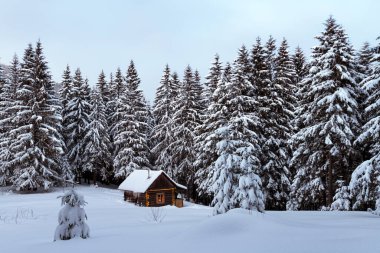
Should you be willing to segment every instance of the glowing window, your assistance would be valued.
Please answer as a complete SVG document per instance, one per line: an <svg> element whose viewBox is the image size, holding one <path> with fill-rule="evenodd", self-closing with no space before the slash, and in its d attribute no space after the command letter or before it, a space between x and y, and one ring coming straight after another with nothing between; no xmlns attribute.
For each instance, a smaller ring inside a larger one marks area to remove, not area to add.
<svg viewBox="0 0 380 253"><path fill-rule="evenodd" d="M165 203L165 197L164 193L157 193L156 196L156 202L157 204L161 204Z"/></svg>

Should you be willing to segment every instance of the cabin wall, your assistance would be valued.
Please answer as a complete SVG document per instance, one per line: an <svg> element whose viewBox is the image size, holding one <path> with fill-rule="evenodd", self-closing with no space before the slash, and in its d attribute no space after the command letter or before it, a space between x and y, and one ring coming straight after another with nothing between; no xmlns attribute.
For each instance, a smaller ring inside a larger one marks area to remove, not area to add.
<svg viewBox="0 0 380 253"><path fill-rule="evenodd" d="M160 189L147 191L147 193L149 197L149 205L147 206L155 207L169 205L173 205L174 201L173 200L175 193L173 193L174 191L174 187L173 189L169 189L161 190ZM157 203L157 194L159 194L162 193L164 194L164 203Z"/></svg>
<svg viewBox="0 0 380 253"><path fill-rule="evenodd" d="M145 206L146 201L144 193L136 193L129 191L124 191L124 201L127 201L136 204L136 205Z"/></svg>

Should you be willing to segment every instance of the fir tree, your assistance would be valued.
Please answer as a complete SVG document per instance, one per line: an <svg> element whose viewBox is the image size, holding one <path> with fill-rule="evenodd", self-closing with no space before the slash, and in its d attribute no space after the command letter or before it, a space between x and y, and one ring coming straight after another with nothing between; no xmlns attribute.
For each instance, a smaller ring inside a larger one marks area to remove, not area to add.
<svg viewBox="0 0 380 253"><path fill-rule="evenodd" d="M152 151L154 147L155 147L157 143L155 139L153 138L155 126L155 121L153 113L153 109L149 102L144 100L145 105L146 103L147 113L147 144L149 152L148 158L149 162L150 165L154 166L156 160L154 152Z"/></svg>
<svg viewBox="0 0 380 253"><path fill-rule="evenodd" d="M277 70L275 78L272 82L267 95L259 90L259 94L265 95L259 97L260 102L268 107L260 107L262 131L264 131L265 141L262 146L263 155L262 160L263 169L262 173L263 187L265 190L265 195L266 209L272 209L281 210L285 209L288 198L288 194L290 190L290 172L288 166L288 161L290 158L290 150L287 142L292 134L293 128L291 124L294 116L294 110L295 98L292 92L295 90L292 79L294 75L294 67L289 55L287 42L284 38L278 51L278 55L275 62ZM261 90L267 88L259 86ZM261 73L266 69L260 69Z"/></svg>
<svg viewBox="0 0 380 253"><path fill-rule="evenodd" d="M276 49L276 42L275 40L271 35L265 45L265 59L267 66L269 70L270 75L270 79L271 81L275 78L276 66L276 61L275 63L276 55L275 57Z"/></svg>
<svg viewBox="0 0 380 253"><path fill-rule="evenodd" d="M331 17L325 22L325 31L317 38L320 43L313 51L311 69L305 81L309 90L307 94L309 101L302 105L306 107L302 111L305 116L301 116L303 127L293 136L292 141L295 148L291 164L296 168L297 172L292 185L291 197L293 206L287 206L293 209L318 209L322 207L331 205L338 186L339 179L345 181L341 186L347 185L351 173L358 159L358 152L353 143L360 126L360 122L357 99L361 92L355 81L355 69L353 51L350 45L342 27L336 23L335 19Z"/></svg>
<svg viewBox="0 0 380 253"><path fill-rule="evenodd" d="M69 190L71 191L65 192L63 196L59 196L61 199L61 204L63 207L60 211L58 217L58 222L59 224L55 230L54 241L59 240L68 240L76 237L80 237L84 239L88 238L90 235L90 231L88 226L85 222L87 216L83 207L86 203L82 195L78 194L75 190Z"/></svg>
<svg viewBox="0 0 380 253"><path fill-rule="evenodd" d="M72 90L73 80L71 75L71 71L69 65L67 65L66 68L63 73L62 78L60 93L63 108L67 107L67 105L72 95Z"/></svg>
<svg viewBox="0 0 380 253"><path fill-rule="evenodd" d="M120 68L118 68L115 74L115 77L113 85L112 84L111 82L110 86L111 92L111 96L117 98L121 97L124 93L126 89L125 80L125 79L123 76Z"/></svg>
<svg viewBox="0 0 380 253"><path fill-rule="evenodd" d="M250 61L248 52L243 45L239 53L238 58L234 63L232 83L232 104L238 108L236 113L233 113L233 117L229 124L239 133L234 135L238 142L238 149L235 151L241 161L240 166L240 170L237 174L239 177L239 185L235 191L235 196L240 207L251 210L253 208L261 212L264 210L264 203L265 199L262 189L262 181L260 177L262 173L262 163L261 165L262 150L261 143L263 139L262 130L260 127L259 112L259 85L258 80L262 77L258 74L259 64L258 59L260 58L260 41L258 38L256 48L253 49L252 61ZM271 62L270 53L267 53L267 60ZM268 46L269 49L275 49L275 47ZM262 74L265 76L265 69ZM265 66L265 59L263 63ZM259 58L255 58L257 55Z"/></svg>
<svg viewBox="0 0 380 253"><path fill-rule="evenodd" d="M113 172L114 170L113 165L114 151L114 147L113 143L114 143L112 132L113 126L114 128L114 124L115 116L114 118L115 111L115 107L117 107L117 103L114 102L118 101L112 96L116 93L113 89L115 88L115 84L114 77L113 73L110 73L109 83L108 84L109 98L108 102L105 103L106 112L107 126L108 126L107 133L110 141L109 152L111 153L111 157L112 161L108 168L107 169L109 177L108 176L107 181L112 181L114 177Z"/></svg>
<svg viewBox="0 0 380 253"><path fill-rule="evenodd" d="M261 166L259 157L261 152L258 141L257 128L258 119L252 109L256 104L255 98L252 94L252 85L250 82L250 75L248 71L250 68L247 50L243 46L239 51L238 57L234 64L232 80L224 84L226 93L224 94L226 102L222 108L224 114L227 118L226 124L219 126L214 133L216 141L217 159L212 165L210 174L213 178L209 180L210 189L214 197L212 204L214 207L214 214L223 213L236 206L251 210L264 211L264 201L261 182L259 175Z"/></svg>
<svg viewBox="0 0 380 253"><path fill-rule="evenodd" d="M260 172L260 176L262 180L265 200L267 202L266 209L281 208L281 205L278 200L284 198L285 191L281 191L281 194L275 194L279 191L278 187L280 187L281 174L287 173L281 165L283 160L278 162L279 141L275 138L278 131L276 128L276 120L278 116L276 112L281 105L280 96L276 96L277 92L274 88L274 80L271 80L272 77L270 64L274 64L274 59L268 60L268 51L262 46L260 38L257 38L256 43L252 48L251 59L252 71L251 82L254 90L253 94L256 98L252 101L256 103L254 107L255 114L258 118L257 131L258 139L261 149L260 158L262 169ZM270 48L274 48L269 46L274 43L272 39L267 43ZM274 53L269 54L274 56Z"/></svg>
<svg viewBox="0 0 380 253"><path fill-rule="evenodd" d="M302 127L302 122L301 118L304 114L302 110L308 108L302 103L306 103L309 99L307 94L308 90L307 82L303 82L309 71L309 67L307 63L303 52L300 47L297 47L293 56L292 57L293 63L294 65L295 75L293 79L296 86L294 91L296 98L294 116L294 120L292 123L295 129L296 130Z"/></svg>
<svg viewBox="0 0 380 253"><path fill-rule="evenodd" d="M68 102L72 99L73 87L73 81L69 65L67 65L62 76L61 88L59 91L61 104L62 108L61 112L62 118L62 134L64 139L65 145L65 153L62 157L60 161L60 166L62 169L62 177L66 182L70 182L74 179L74 175L71 167L68 161L67 153L67 146L69 142L70 134L68 127L73 122L70 122L70 118L68 116L69 111L68 110Z"/></svg>
<svg viewBox="0 0 380 253"><path fill-rule="evenodd" d="M160 83L160 85L157 89L153 112L155 122L155 126L153 132L153 138L155 141L155 145L152 151L156 159L156 164L157 169L164 170L171 178L173 175L174 170L172 162L173 151L171 149L171 144L174 140L173 133L173 126L174 102L177 96L179 87L177 82L173 81L169 66L166 64ZM176 73L173 78L177 79Z"/></svg>
<svg viewBox="0 0 380 253"><path fill-rule="evenodd" d="M337 211L346 211L350 209L351 202L350 201L350 193L349 188L346 184L344 180L337 180L336 185L337 183L337 189L333 199L334 202L331 205L331 206L330 210Z"/></svg>
<svg viewBox="0 0 380 253"><path fill-rule="evenodd" d="M97 90L98 90L101 97L105 104L106 106L110 98L110 93L109 88L107 82L105 78L105 75L103 71L101 71L100 75L99 73L98 81L96 85Z"/></svg>
<svg viewBox="0 0 380 253"><path fill-rule="evenodd" d="M0 91L1 93L6 83L6 80L4 71L4 67L0 64Z"/></svg>
<svg viewBox="0 0 380 253"><path fill-rule="evenodd" d="M17 115L14 120L16 128L10 131L12 142L9 148L13 154L13 159L10 163L14 166L13 183L17 190L32 190L42 187L47 190L51 185L61 180L60 175L59 161L63 152L64 145L60 131L61 127L60 122L61 120L59 102L54 91L54 87L42 49L41 43L37 42L35 51L30 44L26 50L21 67L19 88L16 93L17 107Z"/></svg>
<svg viewBox="0 0 380 253"><path fill-rule="evenodd" d="M357 70L358 74L357 79L356 78L357 83L361 83L363 79L367 78L370 74L370 63L373 58L374 52L369 43L365 42L362 47L360 51L358 53L356 57L357 66Z"/></svg>
<svg viewBox="0 0 380 253"><path fill-rule="evenodd" d="M120 117L120 113L122 106L122 98L125 94L126 86L125 81L120 68L118 68L115 75L115 79L113 79L111 75L109 86L110 94L110 99L106 105L108 112L109 110L108 116L108 120L107 118L109 129L109 134L111 143L114 143L114 139L117 131L116 126L119 122L121 118ZM114 158L116 150L114 146L112 152Z"/></svg>
<svg viewBox="0 0 380 253"><path fill-rule="evenodd" d="M12 141L11 137L10 132L14 127L13 119L14 119L16 111L16 104L17 104L15 95L19 84L20 74L20 65L17 56L15 55L11 63L9 70L8 76L6 76L1 71L0 75L3 75L4 84L0 92L0 185L5 185L10 183L12 173L10 161L13 159L12 154L9 149L9 146Z"/></svg>
<svg viewBox="0 0 380 253"><path fill-rule="evenodd" d="M121 97L121 106L118 111L118 114L120 119L115 126L116 131L115 132L114 142L115 146L115 157L113 161L115 177L121 179L123 179L136 169L142 169L143 167L150 166L149 161L149 150L147 142L148 126L147 128L148 118L148 111L146 103L141 90L139 88L140 80L134 65L132 60L128 68L126 79L126 91Z"/></svg>
<svg viewBox="0 0 380 253"><path fill-rule="evenodd" d="M257 37L256 43L253 47L251 52L250 65L249 64L250 70L244 71L251 73L249 78L252 86L252 95L256 97L257 102L256 103L257 108L255 109L262 119L269 118L265 114L268 109L269 99L268 99L271 92L270 88L271 86L271 71L268 65L267 55L265 50L261 43L261 39ZM263 134L263 130L261 130L261 135Z"/></svg>
<svg viewBox="0 0 380 253"><path fill-rule="evenodd" d="M198 169L195 176L197 188L198 198L206 204L209 204L213 198L212 191L210 191L213 168L213 166L218 158L217 146L215 145L221 140L220 136L215 133L216 130L226 125L229 117L224 109L226 104L228 103L226 85L232 81L232 70L231 65L227 63L222 76L215 89L210 100L211 104L206 111L206 115L205 119L200 126L196 128L197 136L195 139L195 144L196 158L194 164Z"/></svg>
<svg viewBox="0 0 380 253"><path fill-rule="evenodd" d="M201 77L199 71L196 69L194 72L194 85L200 92L199 96L201 100L199 104L199 105L202 110L200 113L201 119L202 120L204 116L204 111L208 105L208 103L205 98L205 95L204 88L201 82Z"/></svg>
<svg viewBox="0 0 380 253"><path fill-rule="evenodd" d="M82 77L79 67L76 71L73 79L72 96L67 106L67 116L69 124L67 127L68 137L67 147L68 151L67 155L69 163L70 163L75 173L76 180L80 182L82 177L84 162L83 156L84 148L84 138L86 134L86 130L90 122L91 106L89 102L89 98L88 87Z"/></svg>
<svg viewBox="0 0 380 253"><path fill-rule="evenodd" d="M72 80L71 74L70 67L67 65L62 77L61 87L60 91L60 95L62 107L62 113L61 111L62 117L62 125L63 135L65 140L66 146L68 143L68 137L69 133L67 129L71 122L69 120L68 115L67 117L68 111L68 104L69 102L72 98L73 78Z"/></svg>
<svg viewBox="0 0 380 253"><path fill-rule="evenodd" d="M105 102L105 105L107 106L112 97L111 98L112 94L111 89L113 88L110 88L115 86L114 77L113 73L110 73L109 80L109 81L106 86L107 88L106 93L104 94L108 94L108 100L109 101Z"/></svg>
<svg viewBox="0 0 380 253"><path fill-rule="evenodd" d="M83 156L84 161L84 165L83 170L91 173L93 177L94 184L96 184L96 180L99 175L102 180L106 180L108 177L108 173L107 169L111 163L111 155L109 151L110 143L107 130L108 130L108 127L106 119L105 108L101 93L97 88L91 93L91 113L89 117L90 122L87 126L85 132L86 134L83 141L85 144Z"/></svg>
<svg viewBox="0 0 380 253"><path fill-rule="evenodd" d="M148 131L148 110L147 103L144 97L142 90L139 89L140 82L141 82L136 69L133 61L131 61L127 71L126 80L127 94L130 99L130 105L133 109L135 116L139 126L139 131L144 134L146 139Z"/></svg>
<svg viewBox="0 0 380 253"><path fill-rule="evenodd" d="M366 93L367 97L364 103L364 115L365 123L361 130L360 134L355 142L362 147L364 151L364 162L359 165L352 174L350 185L351 193L353 196L353 209L357 209L376 208L376 213L379 214L380 210L379 200L380 186L380 127L380 72L380 43L375 49L371 62L370 75L362 81L361 85Z"/></svg>
<svg viewBox="0 0 380 253"><path fill-rule="evenodd" d="M7 78L7 84L10 85L11 89L10 92L13 94L15 94L20 81L20 63L17 55L14 55L9 68L9 72Z"/></svg>
<svg viewBox="0 0 380 253"><path fill-rule="evenodd" d="M173 132L174 142L170 144L173 151L173 164L175 167L173 175L175 180L179 181L179 182L188 186L190 196L195 197L194 177L196 171L193 163L195 158L194 149L194 145L195 129L201 124L201 114L203 110L202 103L202 86L194 80L194 75L190 66L185 69L184 76L178 97L174 106L173 122L174 126Z"/></svg>
<svg viewBox="0 0 380 253"><path fill-rule="evenodd" d="M207 102L206 105L206 109L208 105L209 105L212 98L213 93L216 89L218 84L222 77L223 67L222 69L222 64L219 59L219 55L217 53L214 58L214 62L213 62L208 75L204 78L206 79L205 86L205 93L204 97Z"/></svg>
<svg viewBox="0 0 380 253"><path fill-rule="evenodd" d="M300 83L303 78L307 75L307 64L306 59L302 50L299 46L297 46L294 54L292 57L292 59L294 67L295 74L294 79L293 79L296 84Z"/></svg>

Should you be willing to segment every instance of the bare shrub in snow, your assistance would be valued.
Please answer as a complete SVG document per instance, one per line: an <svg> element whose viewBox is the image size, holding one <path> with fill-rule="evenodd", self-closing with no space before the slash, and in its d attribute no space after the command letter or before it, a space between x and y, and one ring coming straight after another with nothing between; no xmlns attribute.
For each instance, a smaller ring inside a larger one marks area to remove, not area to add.
<svg viewBox="0 0 380 253"><path fill-rule="evenodd" d="M15 217L14 215L14 220L17 225L19 221L19 220L28 219L33 219L35 218L33 209L19 208L17 208L17 211Z"/></svg>
<svg viewBox="0 0 380 253"><path fill-rule="evenodd" d="M59 240L68 240L79 236L84 239L89 238L89 228L85 221L88 218L83 207L87 202L85 202L83 196L78 193L72 189L64 194L63 196L60 196L57 198L61 198L61 203L64 207L60 211L58 216L58 220L59 224L56 229L54 239L54 241Z"/></svg>
<svg viewBox="0 0 380 253"><path fill-rule="evenodd" d="M161 223L164 219L166 215L165 214L163 211L163 209L159 207L151 207L150 210L150 220L151 220L157 223Z"/></svg>
<svg viewBox="0 0 380 253"><path fill-rule="evenodd" d="M27 208L17 208L17 209L14 215L8 215L4 212L5 213L0 213L0 222L5 223L13 223L18 224L25 220L37 219L37 216L35 216L33 209Z"/></svg>

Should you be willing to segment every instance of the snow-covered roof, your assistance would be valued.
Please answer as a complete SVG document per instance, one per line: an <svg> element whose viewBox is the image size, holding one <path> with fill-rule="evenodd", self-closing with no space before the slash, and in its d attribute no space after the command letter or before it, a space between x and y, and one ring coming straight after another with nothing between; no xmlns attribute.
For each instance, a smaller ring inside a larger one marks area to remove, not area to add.
<svg viewBox="0 0 380 253"><path fill-rule="evenodd" d="M163 171L161 170L157 171L151 170L148 172L148 170L143 169L141 170L135 170L119 185L118 189L140 193L144 193L151 185L161 174L165 174L172 183L173 183L179 188L186 190L187 188L184 186L175 182ZM148 173L149 173L149 177L148 178Z"/></svg>

